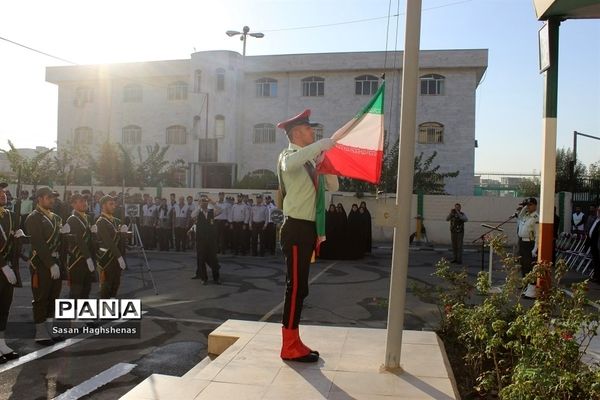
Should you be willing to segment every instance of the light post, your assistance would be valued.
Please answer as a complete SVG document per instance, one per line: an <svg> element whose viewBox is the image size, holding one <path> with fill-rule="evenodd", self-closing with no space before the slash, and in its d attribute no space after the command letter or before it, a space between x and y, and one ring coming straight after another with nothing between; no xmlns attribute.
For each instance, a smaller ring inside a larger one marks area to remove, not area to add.
<svg viewBox="0 0 600 400"><path fill-rule="evenodd" d="M246 43L247 37L248 35L257 38L263 38L265 34L258 32L256 32L250 33L250 29L248 26L244 26L242 32L230 30L226 31L226 34L230 37L236 36L237 35L241 35L240 39L243 43L243 56L247 55L246 54Z"/></svg>

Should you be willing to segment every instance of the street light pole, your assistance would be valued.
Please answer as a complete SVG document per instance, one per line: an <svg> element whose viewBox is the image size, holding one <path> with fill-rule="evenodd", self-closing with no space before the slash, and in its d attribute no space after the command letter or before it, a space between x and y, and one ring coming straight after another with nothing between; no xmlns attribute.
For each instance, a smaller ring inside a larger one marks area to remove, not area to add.
<svg viewBox="0 0 600 400"><path fill-rule="evenodd" d="M244 26L242 30L242 32L230 30L226 31L226 35L230 37L236 36L237 35L241 35L240 39L243 43L243 55L245 58L246 52L246 44L247 36L249 36L257 38L263 38L265 34L258 32L250 32L250 28L248 26Z"/></svg>

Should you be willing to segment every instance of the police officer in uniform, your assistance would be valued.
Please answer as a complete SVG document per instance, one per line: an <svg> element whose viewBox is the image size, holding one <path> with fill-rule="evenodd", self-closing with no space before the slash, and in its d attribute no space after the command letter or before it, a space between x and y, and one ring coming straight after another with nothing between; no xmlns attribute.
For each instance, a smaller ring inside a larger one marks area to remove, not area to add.
<svg viewBox="0 0 600 400"><path fill-rule="evenodd" d="M67 233L62 227L61 217L51 211L54 205L55 195L48 187L41 187L36 191L37 205L27 218L25 224L26 230L30 236L31 248L30 262L31 282L33 297L32 303L35 327L35 339L38 344L45 345L52 345L56 339L61 341L62 337L51 337L51 332L53 321L55 300L59 298L62 287L62 283L59 263L59 248L61 244L61 233Z"/></svg>
<svg viewBox="0 0 600 400"><path fill-rule="evenodd" d="M185 197L179 197L179 203L175 204L172 208L173 217L174 221L175 241L175 247L176 251L185 251L187 246L186 234L189 228L189 221L191 217L191 210L185 202Z"/></svg>
<svg viewBox="0 0 600 400"><path fill-rule="evenodd" d="M262 257L265 253L265 241L266 237L265 233L267 225L268 213L268 209L262 202L262 195L256 195L256 204L251 207L250 212L251 245L251 252L252 256L257 256L258 254Z"/></svg>
<svg viewBox="0 0 600 400"><path fill-rule="evenodd" d="M116 205L115 198L109 195L100 198L102 212L96 223L94 230L97 237L98 246L96 258L100 275L99 283L100 287L100 299L115 298L120 285L121 271L127 267L124 258L123 234L127 232L127 225L121 225L121 221L114 216Z"/></svg>
<svg viewBox="0 0 600 400"><path fill-rule="evenodd" d="M281 359L304 362L318 362L319 354L302 343L299 334L299 324L304 299L308 294L308 286L309 266L317 238L315 221L316 215L317 179L314 161L319 154L333 147L334 143L329 137L314 142L313 125L309 122L310 110L306 110L290 120L281 122L276 126L285 130L290 143L288 148L284 149L279 157L277 171L283 198L283 209L285 221L281 229L281 244L287 267L286 287L283 316ZM336 176L325 175L327 189L331 191L338 190L339 184Z"/></svg>
<svg viewBox="0 0 600 400"><path fill-rule="evenodd" d="M70 248L67 267L69 276L70 290L69 297L73 299L88 299L91 290L91 286L95 269L93 258L94 251L91 228L92 225L86 212L87 204L83 195L79 194L75 194L71 196L72 215L66 220L70 228Z"/></svg>
<svg viewBox="0 0 600 400"><path fill-rule="evenodd" d="M0 364L18 358L19 354L14 351L5 343L5 333L9 312L13 297L13 287L17 282L16 276L9 264L12 260L14 248L14 241L24 233L16 226L16 218L12 211L6 210L7 196L3 189L0 189L0 291Z"/></svg>
<svg viewBox="0 0 600 400"><path fill-rule="evenodd" d="M195 218L196 222L193 228L196 234L197 267L196 274L190 279L200 279L202 284L206 284L208 279L206 264L211 268L214 284L221 284L220 277L220 266L217 257L217 240L215 218L222 210L218 207L214 201L210 201L207 197L202 197L200 201L200 207L196 209L193 218ZM209 209L209 202L211 207Z"/></svg>
<svg viewBox="0 0 600 400"><path fill-rule="evenodd" d="M240 251L244 256L246 253L246 249L244 243L244 234L247 229L248 219L249 221L248 209L246 205L243 201L243 195L239 194L237 197L237 203L233 204L231 211L231 228L233 231L233 246L234 254L238 255Z"/></svg>
<svg viewBox="0 0 600 400"><path fill-rule="evenodd" d="M143 245L145 249L154 249L156 245L155 240L156 236L155 229L156 222L157 206L152 203L152 198L148 197L146 200L146 204L143 205L142 210L142 226L141 226Z"/></svg>
<svg viewBox="0 0 600 400"><path fill-rule="evenodd" d="M537 211L537 201L534 197L530 197L520 204L517 214L517 222L518 244L522 276L524 277L532 271L533 265L536 260L537 252L537 234L539 219L539 215ZM527 298L536 298L536 288L534 284L529 283L523 296Z"/></svg>

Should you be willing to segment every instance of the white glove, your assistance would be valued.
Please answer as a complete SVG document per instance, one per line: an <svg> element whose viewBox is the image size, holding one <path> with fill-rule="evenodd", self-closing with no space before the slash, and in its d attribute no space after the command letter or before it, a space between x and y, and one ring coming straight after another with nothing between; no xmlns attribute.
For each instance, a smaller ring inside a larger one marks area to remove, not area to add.
<svg viewBox="0 0 600 400"><path fill-rule="evenodd" d="M16 284L17 282L16 276L13 270L7 265L6 265L2 267L2 271L6 277L9 283L12 285Z"/></svg>
<svg viewBox="0 0 600 400"><path fill-rule="evenodd" d="M537 257L537 248L534 248L532 251L532 257L535 257L533 258Z"/></svg>
<svg viewBox="0 0 600 400"><path fill-rule="evenodd" d="M18 230L14 232L14 237L17 238L24 237L25 235L22 229L18 229Z"/></svg>
<svg viewBox="0 0 600 400"><path fill-rule="evenodd" d="M94 272L95 269L93 261L91 258L87 258L86 260L88 268L90 272Z"/></svg>
<svg viewBox="0 0 600 400"><path fill-rule="evenodd" d="M126 267L126 264L123 258L124 257L119 257L117 261L118 261L120 267L123 271Z"/></svg>
<svg viewBox="0 0 600 400"><path fill-rule="evenodd" d="M59 233L66 234L70 233L70 226L69 224L64 224L61 228Z"/></svg>
<svg viewBox="0 0 600 400"><path fill-rule="evenodd" d="M128 233L128 226L124 224L120 226L119 231L122 233Z"/></svg>
<svg viewBox="0 0 600 400"><path fill-rule="evenodd" d="M335 144L335 142L330 138L324 138L317 141L317 142L322 151L326 151L332 148Z"/></svg>
<svg viewBox="0 0 600 400"><path fill-rule="evenodd" d="M60 270L58 266L59 265L53 264L50 269L51 278L55 280L59 279L60 277Z"/></svg>
<svg viewBox="0 0 600 400"><path fill-rule="evenodd" d="M93 233L97 233L98 231L97 225L95 224L90 227L90 231Z"/></svg>

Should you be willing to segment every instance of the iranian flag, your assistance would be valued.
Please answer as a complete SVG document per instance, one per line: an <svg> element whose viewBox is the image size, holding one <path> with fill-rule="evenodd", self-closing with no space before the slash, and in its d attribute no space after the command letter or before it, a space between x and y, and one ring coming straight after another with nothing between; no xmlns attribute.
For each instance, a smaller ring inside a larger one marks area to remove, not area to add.
<svg viewBox="0 0 600 400"><path fill-rule="evenodd" d="M384 91L385 83L383 83L377 92L364 108L351 120L335 132L332 137L335 146L323 154L322 158L317 165L317 170L322 174L330 174L357 179L375 184L379 183L382 167L384 131Z"/></svg>

